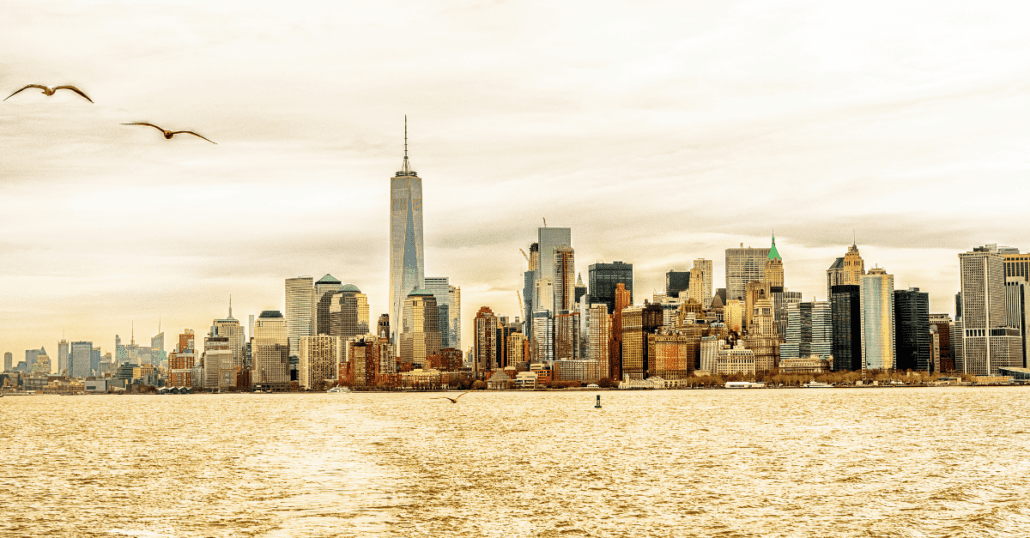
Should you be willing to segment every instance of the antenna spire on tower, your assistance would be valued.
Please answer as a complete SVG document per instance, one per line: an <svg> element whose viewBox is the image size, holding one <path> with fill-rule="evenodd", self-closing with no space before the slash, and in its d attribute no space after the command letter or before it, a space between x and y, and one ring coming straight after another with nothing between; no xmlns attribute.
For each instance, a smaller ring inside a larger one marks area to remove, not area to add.
<svg viewBox="0 0 1030 538"><path fill-rule="evenodd" d="M407 118L405 114L404 119L404 155L402 169L398 174L404 176L411 175L415 175L415 173L411 171L409 162L408 153L407 121Z"/></svg>

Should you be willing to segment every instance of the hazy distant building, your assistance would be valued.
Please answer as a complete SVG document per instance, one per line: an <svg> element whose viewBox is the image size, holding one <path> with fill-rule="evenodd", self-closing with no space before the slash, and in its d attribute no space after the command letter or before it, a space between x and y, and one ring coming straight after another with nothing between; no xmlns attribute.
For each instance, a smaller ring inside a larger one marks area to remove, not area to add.
<svg viewBox="0 0 1030 538"><path fill-rule="evenodd" d="M1008 326L1008 315L1006 311L1006 301L1004 257L996 245L987 245L959 255L962 302L962 338L961 361L956 356L956 369L966 374L979 375L998 375L1000 367L1021 367L1023 354L1020 332L1018 328Z"/></svg>
<svg viewBox="0 0 1030 538"><path fill-rule="evenodd" d="M10 352L4 352L4 372L11 372L13 368L13 354ZM68 344L65 342L66 346Z"/></svg>
<svg viewBox="0 0 1030 538"><path fill-rule="evenodd" d="M290 381L289 360L289 347L287 321L281 312L277 310L265 310L260 314L255 322L251 352L252 368L251 381L252 385L259 385L263 388L284 389Z"/></svg>
<svg viewBox="0 0 1030 538"><path fill-rule="evenodd" d="M70 347L69 372L69 376L77 378L84 378L91 375L90 368L93 347L91 342L85 341L72 342Z"/></svg>
<svg viewBox="0 0 1030 538"><path fill-rule="evenodd" d="M192 388L194 384L193 374L196 366L195 332L190 329L185 329L179 336L177 344L168 357L168 378L167 385L173 387L185 387ZM75 346L73 342L73 356Z"/></svg>
<svg viewBox="0 0 1030 538"><path fill-rule="evenodd" d="M930 371L932 367L932 344L929 323L929 300L927 292L920 292L918 288L910 288L906 290L895 290L894 295L895 343L896 366L898 370L910 370Z"/></svg>
<svg viewBox="0 0 1030 538"><path fill-rule="evenodd" d="M403 362L410 364L415 368L423 368L429 355L439 354L441 338L438 322L439 316L435 298L430 291L423 289L417 289L408 294L402 305L403 319L400 334L400 356Z"/></svg>
<svg viewBox="0 0 1030 538"><path fill-rule="evenodd" d="M690 277L689 298L701 304L706 311L712 308L713 296L713 280L714 276L713 261L702 258L694 260L693 267L690 272ZM725 304L725 289L723 291L720 304Z"/></svg>
<svg viewBox="0 0 1030 538"><path fill-rule="evenodd" d="M680 292L689 291L690 285L691 271L681 271L671 270L666 273L666 284L665 293L668 297L673 298L679 297Z"/></svg>
<svg viewBox="0 0 1030 538"><path fill-rule="evenodd" d="M299 338L312 335L313 331L314 297L314 285L313 278L309 276L300 276L302 277L289 278L285 280L285 294L286 304L285 315L291 358L299 355Z"/></svg>
<svg viewBox="0 0 1030 538"><path fill-rule="evenodd" d="M414 323L409 320L402 320L409 294L415 291L425 289L424 261L422 180L410 166L407 151L407 128L405 119L405 152L401 168L391 180L390 243L390 291L389 316L394 322L392 341L397 348L400 341L399 336L404 329L405 323Z"/></svg>
<svg viewBox="0 0 1030 538"><path fill-rule="evenodd" d="M370 332L370 310L366 295L362 293L358 287L352 284L343 285L340 290L332 294L329 309L329 318L330 322L329 335L339 337L345 342L350 338L358 336L364 336Z"/></svg>
<svg viewBox="0 0 1030 538"><path fill-rule="evenodd" d="M833 361L832 368L837 371L846 370L862 370L862 360L861 285L835 285L830 288L830 299L832 315L832 326L833 342L832 349Z"/></svg>
<svg viewBox="0 0 1030 538"><path fill-rule="evenodd" d="M861 309L863 370L891 370L895 368L894 305L894 286L893 275L887 274L883 268L872 268L862 279L860 303Z"/></svg>
<svg viewBox="0 0 1030 538"><path fill-rule="evenodd" d="M740 248L725 249L726 300L736 299L741 300L745 299L745 287L747 283L752 281L765 282L765 264L769 257L770 248L744 248L742 243Z"/></svg>
<svg viewBox="0 0 1030 538"><path fill-rule="evenodd" d="M68 370L69 366L70 346L68 341L64 339L59 341L58 348L58 368L57 373L64 375Z"/></svg>
<svg viewBox="0 0 1030 538"><path fill-rule="evenodd" d="M581 273L577 274L577 280L575 288L575 295L574 299L577 304L581 303L582 299L588 295L588 288L583 281Z"/></svg>
<svg viewBox="0 0 1030 538"><path fill-rule="evenodd" d="M231 352L231 358L229 362L223 365L223 369L238 369L242 370L245 366L244 355L244 347L246 340L243 328L238 320L233 317L231 303L230 303L227 318L215 319L213 323L217 330L217 335L228 338L228 348ZM161 333L161 345L163 348L163 333Z"/></svg>
<svg viewBox="0 0 1030 538"><path fill-rule="evenodd" d="M231 384L221 382L224 372L230 370L233 359L229 338L218 334L218 325L212 325L209 332L204 341L203 362L203 389L210 391L216 391L225 386L235 386L235 374Z"/></svg>
<svg viewBox="0 0 1030 538"><path fill-rule="evenodd" d="M632 304L633 278L633 264L615 261L611 263L597 263L589 265L588 272L590 303L604 303L611 312L615 314L615 291L618 284L623 284L625 290L629 295L629 304Z"/></svg>

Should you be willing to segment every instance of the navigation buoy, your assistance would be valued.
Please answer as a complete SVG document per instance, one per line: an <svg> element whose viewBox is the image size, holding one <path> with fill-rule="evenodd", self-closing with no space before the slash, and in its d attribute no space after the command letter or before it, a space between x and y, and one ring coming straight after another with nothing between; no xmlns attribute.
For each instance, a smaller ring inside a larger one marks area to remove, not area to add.
<svg viewBox="0 0 1030 538"><path fill-rule="evenodd" d="M596 397L596 401L595 408L601 408L601 399L600 395L597 395Z"/></svg>

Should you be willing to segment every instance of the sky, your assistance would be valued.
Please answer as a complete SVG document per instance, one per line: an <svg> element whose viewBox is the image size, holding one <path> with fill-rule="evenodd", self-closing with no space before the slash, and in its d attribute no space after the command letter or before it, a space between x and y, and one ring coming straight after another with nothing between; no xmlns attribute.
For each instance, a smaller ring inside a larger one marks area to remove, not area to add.
<svg viewBox="0 0 1030 538"><path fill-rule="evenodd" d="M7 95L27 84L77 84L96 104L66 91L48 97L29 89L0 103L0 346L22 360L25 350L45 346L55 360L58 340L86 340L113 352L115 333L147 344L160 325L169 347L184 327L202 334L232 306L236 319L285 306L285 278L331 274L368 294L373 318L388 310L389 179L402 166L404 115L408 115L409 158L423 181L426 276L446 276L462 289L463 347L471 346L472 319L481 305L514 318L525 264L522 254L542 224L571 228L578 272L601 260L634 263L636 304L663 290L666 270L688 270L696 258L714 259L716 288L724 286L724 250L741 245L766 248L774 231L788 289L824 301L826 269L855 239L867 267L884 267L897 287L929 291L931 311L954 313L959 253L990 242L1028 250L1025 178L1030 174L1030 35L1025 28L1030 5L1021 2L873 1L853 4L795 0L696 2L445 1L315 2L41 2L6 1L0 30L0 93ZM153 128L119 125L137 121L196 131L218 144L182 135L167 141Z"/></svg>

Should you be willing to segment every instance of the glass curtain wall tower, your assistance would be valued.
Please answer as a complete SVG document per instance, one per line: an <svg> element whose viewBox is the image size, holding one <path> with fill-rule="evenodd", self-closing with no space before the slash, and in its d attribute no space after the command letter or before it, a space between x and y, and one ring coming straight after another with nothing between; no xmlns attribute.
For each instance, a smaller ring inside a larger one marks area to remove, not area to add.
<svg viewBox="0 0 1030 538"><path fill-rule="evenodd" d="M424 265L422 191L422 181L410 167L407 149L407 121L405 115L405 132L404 155L402 167L391 180L390 255L390 306L389 316L392 321L392 343L396 354L399 346L398 334L404 324L400 317L404 311L404 302L409 293L425 288Z"/></svg>

